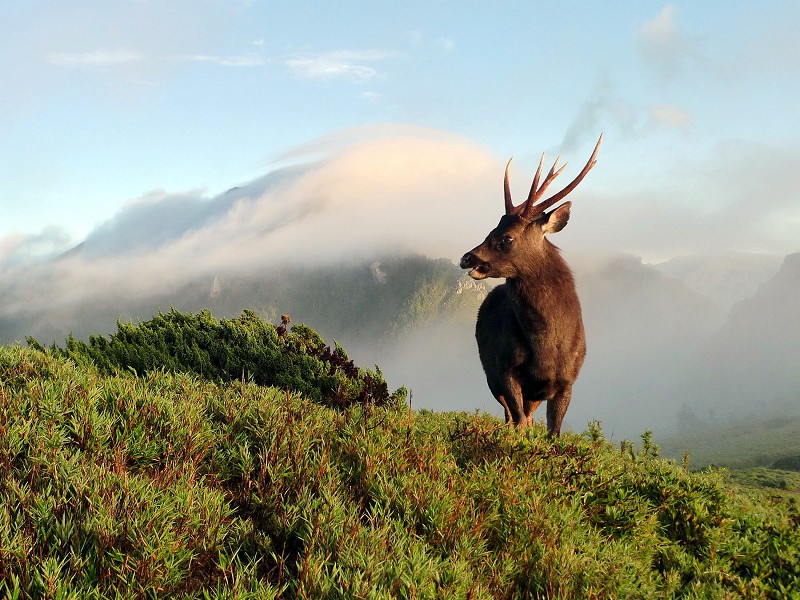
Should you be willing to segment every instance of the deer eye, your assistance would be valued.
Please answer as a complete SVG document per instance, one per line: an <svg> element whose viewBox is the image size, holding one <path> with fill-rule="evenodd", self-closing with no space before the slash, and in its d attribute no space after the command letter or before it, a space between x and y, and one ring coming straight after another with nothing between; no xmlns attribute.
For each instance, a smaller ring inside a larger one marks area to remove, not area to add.
<svg viewBox="0 0 800 600"><path fill-rule="evenodd" d="M499 248L506 250L510 247L514 240L514 238L509 235L503 235L500 239L498 243Z"/></svg>

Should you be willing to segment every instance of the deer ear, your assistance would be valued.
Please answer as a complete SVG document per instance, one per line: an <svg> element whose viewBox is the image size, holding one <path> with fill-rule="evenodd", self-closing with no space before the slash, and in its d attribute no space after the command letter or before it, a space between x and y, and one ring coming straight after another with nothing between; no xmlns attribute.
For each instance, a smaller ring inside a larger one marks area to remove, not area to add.
<svg viewBox="0 0 800 600"><path fill-rule="evenodd" d="M571 202L568 201L563 204L549 213L546 214L542 229L545 234L555 233L561 231L566 225L569 219L570 215Z"/></svg>

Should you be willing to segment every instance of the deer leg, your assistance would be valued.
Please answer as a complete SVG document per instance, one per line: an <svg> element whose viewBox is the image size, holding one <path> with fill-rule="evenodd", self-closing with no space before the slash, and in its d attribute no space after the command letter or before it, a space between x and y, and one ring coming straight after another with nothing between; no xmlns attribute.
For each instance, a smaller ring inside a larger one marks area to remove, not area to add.
<svg viewBox="0 0 800 600"><path fill-rule="evenodd" d="M551 435L556 437L560 435L562 421L570 402L571 396L571 384L557 391L547 402L547 423L548 429Z"/></svg>
<svg viewBox="0 0 800 600"><path fill-rule="evenodd" d="M529 400L525 399L523 403L524 407L524 412L526 420L528 426L532 425L533 421L533 415L541 403L541 400Z"/></svg>
<svg viewBox="0 0 800 600"><path fill-rule="evenodd" d="M522 390L518 382L512 377L507 377L504 383L505 393L497 395L498 401L503 405L507 415L506 422L509 422L508 415L517 427L525 427L527 424L527 418L523 406Z"/></svg>
<svg viewBox="0 0 800 600"><path fill-rule="evenodd" d="M508 424L512 422L512 416L507 403L504 396L501 394L496 398L501 405L504 409L505 422Z"/></svg>

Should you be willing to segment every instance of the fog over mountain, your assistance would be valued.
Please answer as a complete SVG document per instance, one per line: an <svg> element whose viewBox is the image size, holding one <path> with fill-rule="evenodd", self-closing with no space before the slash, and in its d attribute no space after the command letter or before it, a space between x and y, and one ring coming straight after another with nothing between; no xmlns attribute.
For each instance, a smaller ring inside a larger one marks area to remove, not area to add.
<svg viewBox="0 0 800 600"><path fill-rule="evenodd" d="M117 319L147 319L159 310L211 308L216 317L231 316L248 307L276 320L283 311L319 330L329 342L336 338L361 364L379 363L392 386L408 385L416 409L501 411L486 387L473 335L475 313L491 282L476 284L455 266L460 255L480 242L502 214L502 163L468 140L416 128L406 134L312 145L279 158L299 162L275 168L262 177L209 198L200 191L148 193L101 223L80 243L70 242L58 228L0 239L0 344L31 337L61 343L67 334L112 333ZM553 238L575 271L587 329L588 354L564 425L582 430L590 419L602 420L608 436L631 438L647 428L665 434L677 427L677 414L688 406L699 422L799 409L800 372L793 363L800 354L800 256L704 249L698 238L716 216L708 211L684 224L686 202L653 205L629 192L618 197L592 187L593 172L573 195L574 207L570 226ZM628 251L648 235L653 255L674 257L652 264ZM515 197L530 184L530 172L511 170ZM733 227L733 215L716 214L724 229ZM673 224L662 231L647 219ZM578 169L572 164L564 176L567 181ZM679 223L683 239L675 239Z"/></svg>
<svg viewBox="0 0 800 600"><path fill-rule="evenodd" d="M800 352L800 254L791 254L784 259L778 273L760 286L754 295L734 305L723 325L700 348L704 360L686 381L708 391L705 401L717 412L729 408L736 413L760 416L773 410L786 413L796 413L800 404L800 369L797 364Z"/></svg>
<svg viewBox="0 0 800 600"><path fill-rule="evenodd" d="M723 309L728 310L736 303L754 295L762 283L776 274L780 268L783 258L775 255L734 252L686 256L678 256L667 261L653 265L657 270L667 275L684 281L688 286L718 303Z"/></svg>

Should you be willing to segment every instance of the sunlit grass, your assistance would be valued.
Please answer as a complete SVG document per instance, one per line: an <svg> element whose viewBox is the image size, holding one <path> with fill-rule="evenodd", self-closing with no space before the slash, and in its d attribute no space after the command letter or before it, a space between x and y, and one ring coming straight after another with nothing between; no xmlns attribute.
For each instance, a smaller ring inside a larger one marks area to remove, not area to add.
<svg viewBox="0 0 800 600"><path fill-rule="evenodd" d="M800 514L793 503L774 503L735 493L716 472L694 474L656 457L652 445L637 452L607 444L596 424L586 435L566 434L554 441L538 426L521 434L484 415L413 412L400 405L329 408L282 390L243 383L216 384L178 373L100 375L95 369L46 352L12 346L0 350L0 589L10 597L359 598L528 598L786 597L800 586Z"/></svg>

